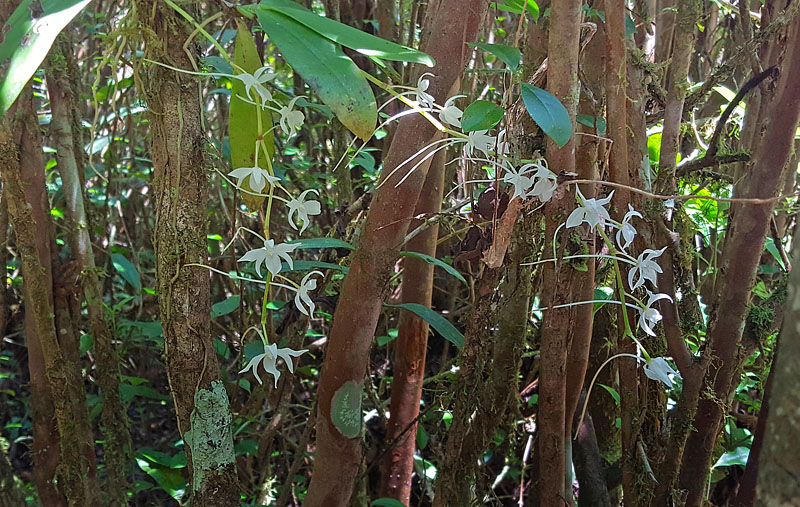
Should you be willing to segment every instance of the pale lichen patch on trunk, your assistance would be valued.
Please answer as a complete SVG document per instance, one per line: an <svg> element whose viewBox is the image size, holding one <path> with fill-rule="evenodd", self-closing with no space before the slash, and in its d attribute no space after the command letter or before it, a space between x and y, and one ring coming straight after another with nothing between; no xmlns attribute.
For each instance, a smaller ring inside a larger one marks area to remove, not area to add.
<svg viewBox="0 0 800 507"><path fill-rule="evenodd" d="M184 437L191 450L193 465L193 491L200 491L206 473L223 469L234 462L234 447L231 429L232 416L229 409L229 400L224 385L222 381L213 381L210 389L198 389L194 395L195 407L191 414L191 429L185 433Z"/></svg>

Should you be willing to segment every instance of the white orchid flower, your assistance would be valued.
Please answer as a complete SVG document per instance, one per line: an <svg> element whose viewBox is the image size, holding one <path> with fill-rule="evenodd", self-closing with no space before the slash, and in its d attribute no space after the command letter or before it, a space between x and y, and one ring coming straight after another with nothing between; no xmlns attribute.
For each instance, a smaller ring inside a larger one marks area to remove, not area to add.
<svg viewBox="0 0 800 507"><path fill-rule="evenodd" d="M489 151L492 150L495 144L495 138L487 134L488 130L480 130L476 131L468 132L468 141L467 139L465 150L467 157L473 157L473 150L477 150L483 152L486 157L489 158Z"/></svg>
<svg viewBox="0 0 800 507"><path fill-rule="evenodd" d="M640 314L639 319L639 325L644 332L652 336L657 336L653 329L656 324L662 320L662 316L658 310L651 307L655 302L664 299L673 300L668 294L654 294L648 290L647 292L649 297L645 307L639 309Z"/></svg>
<svg viewBox="0 0 800 507"><path fill-rule="evenodd" d="M300 312L312 318L315 309L315 305L308 293L316 289L317 287L317 280L311 277L316 274L324 276L322 272L315 270L310 272L301 280L300 287L297 289L294 300L296 306Z"/></svg>
<svg viewBox="0 0 800 507"><path fill-rule="evenodd" d="M511 152L510 143L506 139L506 129L502 129L496 137L496 144L494 145L496 154L499 157L509 157Z"/></svg>
<svg viewBox="0 0 800 507"><path fill-rule="evenodd" d="M656 357L647 362L644 367L644 372L649 379L661 382L672 388L673 386L673 382L672 377L675 376L679 378L681 377L680 373L673 369L664 357Z"/></svg>
<svg viewBox="0 0 800 507"><path fill-rule="evenodd" d="M305 117L301 111L297 110L292 110L297 100L303 96L297 96L292 99L287 106L283 107L277 111L281 116L279 123L280 123L281 128L285 133L290 135L294 133L295 129L302 127Z"/></svg>
<svg viewBox="0 0 800 507"><path fill-rule="evenodd" d="M288 254L294 250L297 246L296 244L288 244L284 243L275 245L273 238L264 242L264 247L251 250L245 253L238 261L243 262L255 261L255 269L258 275L261 276L260 269L262 263L266 266L267 270L274 276L282 270L282 259L286 261L290 269L293 269L293 260Z"/></svg>
<svg viewBox="0 0 800 507"><path fill-rule="evenodd" d="M272 101L272 95L266 88L264 84L278 75L273 73L269 67L264 66L258 69L255 73L251 74L245 72L235 75L234 78L238 79L245 84L245 90L247 95L251 100L255 100L251 94L251 89L254 88L261 99L263 104Z"/></svg>
<svg viewBox="0 0 800 507"><path fill-rule="evenodd" d="M662 273L662 269L655 260L666 250L667 246L659 250L647 249L642 252L636 260L634 266L628 271L628 277L629 287L634 290L643 285L647 279L653 284L653 287L657 287L657 274Z"/></svg>
<svg viewBox="0 0 800 507"><path fill-rule="evenodd" d="M578 207L571 213L566 222L566 228L578 226L585 222L589 224L592 229L605 226L606 221L610 221L610 216L604 206L611 201L614 191L613 191L605 198L599 200L594 198L586 199L578 188L577 192L583 205Z"/></svg>
<svg viewBox="0 0 800 507"><path fill-rule="evenodd" d="M556 188L558 187L557 176L542 163L533 163L522 167L533 166L537 168L536 172L532 178L535 183L534 183L533 187L526 197L536 197L543 203L550 200Z"/></svg>
<svg viewBox="0 0 800 507"><path fill-rule="evenodd" d="M289 211L288 218L290 226L297 229L293 216L296 213L303 224L300 230L301 235L310 222L309 216L318 215L321 213L321 206L319 202L314 200L305 201L305 196L312 192L319 195L318 191L313 189L309 189L302 192L299 197L290 200L287 204Z"/></svg>
<svg viewBox="0 0 800 507"><path fill-rule="evenodd" d="M422 107L433 108L435 101L433 96L426 92L431 82L425 76L435 76L430 73L425 73L420 76L416 87L411 88L411 93L415 98L417 103Z"/></svg>
<svg viewBox="0 0 800 507"><path fill-rule="evenodd" d="M620 250L624 252L632 242L637 232L634 226L630 222L633 217L643 218L639 212L635 211L631 204L628 204L629 211L625 215L616 234L616 240Z"/></svg>
<svg viewBox="0 0 800 507"><path fill-rule="evenodd" d="M466 97L466 95L455 95L455 96L448 98L438 116L441 121L457 128L461 128L461 119L463 115L463 111L458 108L454 103L456 99Z"/></svg>
<svg viewBox="0 0 800 507"><path fill-rule="evenodd" d="M289 348L279 348L274 344L265 345L264 352L252 358L245 368L239 371L240 374L252 369L254 375L257 381L261 384L263 383L257 372L259 363L263 365L265 371L274 377L274 384L276 388L281 374L277 367L277 359L282 359L286 364L288 369L292 374L294 367L292 357L297 357L308 351L306 349L300 350L296 350Z"/></svg>
<svg viewBox="0 0 800 507"><path fill-rule="evenodd" d="M241 189L243 180L248 177L250 178L249 183L250 188L253 192L260 193L265 187L267 183L273 185L281 180L277 177L270 175L268 171L259 167L256 166L252 167L243 167L237 168L227 174L237 179L237 187Z"/></svg>
<svg viewBox="0 0 800 507"><path fill-rule="evenodd" d="M533 172L533 168L534 164L527 164L516 170L512 167L506 167L506 172L503 177L503 182L512 185L514 189L514 192L510 200L519 197L524 200L528 191L534 184L533 179L527 175Z"/></svg>

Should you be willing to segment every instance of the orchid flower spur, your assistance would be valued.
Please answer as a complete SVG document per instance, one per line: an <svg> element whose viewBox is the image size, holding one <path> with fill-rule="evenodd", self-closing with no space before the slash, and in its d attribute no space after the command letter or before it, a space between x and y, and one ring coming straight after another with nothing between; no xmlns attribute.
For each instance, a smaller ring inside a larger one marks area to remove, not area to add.
<svg viewBox="0 0 800 507"><path fill-rule="evenodd" d="M643 369L647 377L653 380L661 382L672 388L673 386L672 376L681 378L680 373L673 369L664 357L656 357L646 362Z"/></svg>
<svg viewBox="0 0 800 507"><path fill-rule="evenodd" d="M654 303L662 299L673 300L668 294L654 294L649 291L647 291L649 298L644 308L638 308L640 313L639 320L639 325L644 332L652 336L657 336L653 329L656 324L662 320L662 315L658 310L651 307Z"/></svg>
<svg viewBox="0 0 800 507"><path fill-rule="evenodd" d="M244 179L248 177L250 178L249 183L250 188L253 192L260 193L265 187L267 183L273 185L281 180L277 177L270 175L268 171L259 167L255 166L253 167L240 167L228 173L228 175L237 179L237 187L241 189Z"/></svg>
<svg viewBox="0 0 800 507"><path fill-rule="evenodd" d="M261 276L260 269L262 262L268 270L273 276L282 271L282 259L286 261L290 269L293 269L293 260L288 254L295 249L297 245L284 243L275 245L273 238L265 241L263 247L251 250L245 253L238 261L243 262L255 261L255 269L258 275Z"/></svg>
<svg viewBox="0 0 800 507"><path fill-rule="evenodd" d="M662 273L662 269L654 259L658 258L666 249L666 246L660 250L647 249L642 252L636 260L634 266L628 271L628 277L629 287L634 290L643 285L647 279L653 284L653 287L657 287L657 273Z"/></svg>
<svg viewBox="0 0 800 507"><path fill-rule="evenodd" d="M294 300L296 306L300 312L312 318L315 309L315 305L308 293L316 289L317 287L317 280L311 277L316 274L321 276L325 276L322 272L315 270L305 275L301 281L300 286L296 292Z"/></svg>
<svg viewBox="0 0 800 507"><path fill-rule="evenodd" d="M463 111L458 108L454 103L456 99L466 97L466 95L455 95L455 96L448 98L439 114L439 118L442 122L461 129L461 119L463 115Z"/></svg>
<svg viewBox="0 0 800 507"><path fill-rule="evenodd" d="M321 212L321 206L319 202L314 200L305 201L305 196L312 192L319 195L318 191L313 189L304 190L298 197L286 202L289 209L288 218L290 226L297 230L294 218L295 212L303 224L300 230L301 235L310 222L309 215L319 215Z"/></svg>
<svg viewBox="0 0 800 507"><path fill-rule="evenodd" d="M277 74L273 73L269 67L264 66L258 69L255 73L251 74L245 72L232 76L237 79L238 79L244 83L247 96L252 100L254 100L251 94L251 89L254 88L264 104L272 100L272 95L266 88L264 84L274 78Z"/></svg>
<svg viewBox="0 0 800 507"><path fill-rule="evenodd" d="M578 196L583 204L575 209L567 219L566 224L567 228L578 226L585 222L589 224L592 230L599 226L603 227L610 218L608 211L603 207L611 201L614 192L613 191L605 198L599 200L594 198L586 199L582 194L578 188L577 190Z"/></svg>
<svg viewBox="0 0 800 507"><path fill-rule="evenodd" d="M293 110L293 108L297 100L303 96L297 96L292 99L287 106L281 108L277 111L281 116L279 123L280 123L281 128L285 133L290 135L294 133L295 129L302 127L305 117L301 111Z"/></svg>
<svg viewBox="0 0 800 507"><path fill-rule="evenodd" d="M265 371L274 377L274 385L277 389L279 379L281 374L277 367L277 359L282 359L285 363L291 374L294 367L292 357L297 357L307 352L307 349L297 350L289 348L278 348L276 344L265 344L263 353L255 356L250 361L243 369L239 371L240 374L252 369L254 375L257 381L261 384L263 383L258 374L258 365L262 364Z"/></svg>
<svg viewBox="0 0 800 507"><path fill-rule="evenodd" d="M494 146L496 153L497 157L503 157L508 158L511 153L511 148L510 143L506 139L507 130L503 128L496 137L496 142Z"/></svg>
<svg viewBox="0 0 800 507"><path fill-rule="evenodd" d="M633 217L643 218L639 212L635 211L632 205L628 204L629 211L625 215L616 234L617 243L621 251L625 252L627 248L632 242L637 232L634 226L630 223Z"/></svg>

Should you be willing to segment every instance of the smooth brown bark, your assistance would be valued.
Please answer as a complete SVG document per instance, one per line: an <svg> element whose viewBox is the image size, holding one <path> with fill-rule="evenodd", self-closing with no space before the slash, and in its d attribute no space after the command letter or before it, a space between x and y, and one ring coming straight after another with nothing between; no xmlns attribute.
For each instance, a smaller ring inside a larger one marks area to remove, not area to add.
<svg viewBox="0 0 800 507"><path fill-rule="evenodd" d="M721 264L722 279L718 283L718 296L715 301L708 336L711 361L705 376L704 386L712 391L715 399L700 399L694 426L698 429L689 438L684 456L680 479L681 488L688 491L687 505L693 506L701 504L711 457L721 425L735 387L735 375L742 360L740 344L751 293L775 201L769 204L759 205L734 204ZM800 115L800 89L797 85L800 73L800 21L795 20L789 28L786 42L775 46L785 57L778 82L767 103L763 104L766 114L754 141L755 147L753 159L744 172L742 182L735 187L734 197L775 198L781 187L784 170L791 154L793 140Z"/></svg>
<svg viewBox="0 0 800 507"><path fill-rule="evenodd" d="M398 334L392 368L394 377L391 390L390 416L387 426L386 441L393 445L384 458L384 463L381 492L382 496L396 499L408 505L410 501L417 427L425 368L429 326L425 320L410 312L402 312L399 319ZM402 303L418 303L430 308L433 291L434 265L419 259L406 256L403 261ZM441 151L434 156L415 210L415 216L428 217L440 211L443 194L446 152ZM435 223L413 238L406 245L405 250L435 257L439 226ZM423 224L425 220L415 220L411 222L411 230Z"/></svg>
<svg viewBox="0 0 800 507"><path fill-rule="evenodd" d="M557 309L548 308L577 301L585 274L575 269L570 262L559 262L557 266L549 263L544 268L543 306L548 307L542 324L541 365L539 401L540 501L541 506L562 506L567 498L571 498L571 485L566 485L566 440L571 424L566 419L566 361L574 330L572 323L578 320L578 312L591 311L590 304ZM578 98L578 56L580 37L581 2L574 0L553 0L551 7L551 22L548 43L548 90L565 105L574 127ZM572 252L564 252L571 243L570 238L575 237L578 244L583 242L574 231L562 230L558 239L553 236L575 206L574 192L561 186L545 206L546 253L557 251L559 257ZM575 135L560 149L551 139L547 141L546 153L549 168L556 172L573 172L575 168ZM558 242L554 250L553 241Z"/></svg>
<svg viewBox="0 0 800 507"><path fill-rule="evenodd" d="M52 111L51 132L57 151L56 158L67 205L66 210L71 225L70 246L81 271L80 283L82 287L87 308L89 325L94 344L98 383L103 403L101 418L104 430L104 456L107 479L107 501L109 505L127 505L127 492L130 486L126 476L130 471L130 438L127 425L127 419L119 394L120 373L119 362L112 340L113 334L106 317L102 299L102 290L96 266L89 232L90 226L85 209L82 180L79 169L83 167L83 153L75 150L77 136L81 134L73 129L80 123L76 113L75 94L70 77L70 71L74 72L71 46L66 35L62 33L51 50L47 75L48 89ZM80 319L80 311L73 313L73 319Z"/></svg>
<svg viewBox="0 0 800 507"><path fill-rule="evenodd" d="M349 499L361 459L361 444L358 438L347 438L332 424L332 397L346 382L361 383L366 373L372 340L391 271L414 211L430 162L421 165L410 174L411 163L395 171L402 162L440 136L428 121L415 114L401 120L385 161L380 186L371 205L361 242L353 255L350 270L344 281L323 364L318 393L317 449L312 479L304 505L308 507L333 507L345 505ZM483 1L442 0L430 13L432 24L429 35L423 38L421 49L431 55L436 61L428 91L442 104L463 70L469 52L465 42L474 40L489 2Z"/></svg>
<svg viewBox="0 0 800 507"><path fill-rule="evenodd" d="M210 331L210 283L208 271L203 267L186 264L206 264L208 252L206 243L208 194L207 163L204 156L207 140L201 120L202 106L197 82L191 77L155 65L150 68L140 91L146 95L151 114L152 152L156 215L154 240L159 311L164 334L164 350L168 379L175 406L178 428L185 443L192 492L190 506L238 507L240 503L231 429L232 417ZM180 68L191 69L191 63L182 45L193 28L164 3L143 2L139 12L148 13L147 26L143 27L148 57Z"/></svg>

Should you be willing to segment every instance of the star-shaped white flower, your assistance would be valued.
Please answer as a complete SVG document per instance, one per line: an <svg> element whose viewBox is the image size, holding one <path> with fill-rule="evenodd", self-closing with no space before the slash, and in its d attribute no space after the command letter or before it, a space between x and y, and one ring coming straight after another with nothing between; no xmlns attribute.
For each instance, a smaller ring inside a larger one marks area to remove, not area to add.
<svg viewBox="0 0 800 507"><path fill-rule="evenodd" d="M662 273L662 269L654 259L658 258L666 249L665 247L659 250L647 249L642 252L637 259L634 266L628 271L628 280L630 289L634 290L643 285L647 279L653 284L653 287L657 287L657 274Z"/></svg>
<svg viewBox="0 0 800 507"><path fill-rule="evenodd" d="M577 192L583 205L578 207L571 213L566 222L566 228L578 226L585 222L589 224L592 229L598 226L603 227L610 217L604 206L610 202L614 193L613 191L605 198L599 200L594 198L586 199L578 188Z"/></svg>
<svg viewBox="0 0 800 507"><path fill-rule="evenodd" d="M426 92L431 82L425 76L435 76L430 73L425 73L420 76L416 87L411 88L411 93L415 98L417 103L422 107L431 108L434 106L435 100L433 96Z"/></svg>
<svg viewBox="0 0 800 507"><path fill-rule="evenodd" d="M644 372L648 378L661 382L672 388L673 384L672 376L681 377L680 373L673 369L664 357L656 357L647 362L644 367Z"/></svg>
<svg viewBox="0 0 800 507"><path fill-rule="evenodd" d="M248 177L250 178L249 183L250 188L253 192L260 193L265 187L267 183L273 185L281 180L277 177L270 175L268 171L259 167L256 166L252 167L243 167L237 168L227 174L237 179L237 187L241 189L244 179Z"/></svg>
<svg viewBox="0 0 800 507"><path fill-rule="evenodd" d="M558 187L557 176L542 163L533 163L522 167L532 166L537 168L536 172L532 177L534 183L533 187L526 197L536 197L543 203L550 200L556 188Z"/></svg>
<svg viewBox="0 0 800 507"><path fill-rule="evenodd" d="M473 157L473 150L477 150L483 152L486 157L489 158L489 151L495 146L495 138L487 134L488 130L469 131L465 150L467 157Z"/></svg>
<svg viewBox="0 0 800 507"><path fill-rule="evenodd" d="M303 224L300 230L301 235L310 222L309 216L318 215L322 212L320 202L312 200L306 201L305 196L311 192L320 195L315 189L309 189L302 192L299 197L290 200L287 204L289 211L288 218L290 226L297 229L293 216L296 213Z"/></svg>
<svg viewBox="0 0 800 507"><path fill-rule="evenodd" d="M534 184L533 178L527 176L535 170L533 168L534 164L527 164L516 170L512 167L506 166L506 171L503 177L503 182L513 186L514 190L510 200L519 197L524 200L528 191Z"/></svg>
<svg viewBox="0 0 800 507"><path fill-rule="evenodd" d="M264 66L258 69L255 73L251 74L244 72L233 76L245 84L245 90L247 95L251 100L256 101L251 94L251 91L254 87L261 100L263 105L272 100L272 95L266 88L264 84L274 78L277 74L273 73L269 67Z"/></svg>
<svg viewBox="0 0 800 507"><path fill-rule="evenodd" d="M639 325L644 332L652 336L657 336L653 329L656 324L662 320L662 316L658 310L651 307L655 302L662 299L672 300L670 296L666 294L654 294L649 291L647 291L649 297L645 307L639 309L640 314L639 319Z"/></svg>
<svg viewBox="0 0 800 507"><path fill-rule="evenodd" d="M457 95L447 99L439 114L439 119L443 122L455 127L461 128L461 119L463 115L463 111L458 108L454 103L456 99L466 97L466 95Z"/></svg>
<svg viewBox="0 0 800 507"><path fill-rule="evenodd" d="M629 210L625 215L619 229L616 234L616 240L620 250L624 252L632 242L637 232L634 226L630 223L633 217L643 218L639 212L635 211L631 204L628 204Z"/></svg>
<svg viewBox="0 0 800 507"><path fill-rule="evenodd" d="M282 259L286 261L290 269L293 269L293 260L288 254L294 250L297 246L296 244L288 244L284 243L275 245L273 238L264 242L264 247L251 250L245 253L238 261L243 262L255 261L255 269L258 275L261 276L260 269L262 263L266 266L267 270L274 276L282 270Z"/></svg>
<svg viewBox="0 0 800 507"><path fill-rule="evenodd" d="M240 374L252 369L254 375L259 384L263 383L259 376L257 370L260 362L263 366L265 371L274 376L274 384L276 389L281 373L276 364L278 358L282 359L292 374L294 367L292 357L297 357L308 351L307 349L299 350L294 350L290 348L279 348L274 343L269 345L265 345L264 352L252 358L245 368L239 371Z"/></svg>
<svg viewBox="0 0 800 507"><path fill-rule="evenodd" d="M317 287L317 280L311 277L316 274L321 276L325 276L322 272L314 270L308 273L301 281L299 289L297 289L294 301L296 306L300 312L312 318L315 309L315 305L308 293L316 289Z"/></svg>
<svg viewBox="0 0 800 507"><path fill-rule="evenodd" d="M288 105L281 108L278 112L281 116L280 121L279 122L282 130L287 134L293 134L296 129L302 127L305 117L301 111L293 110L293 108L296 102L301 96L292 98Z"/></svg>

